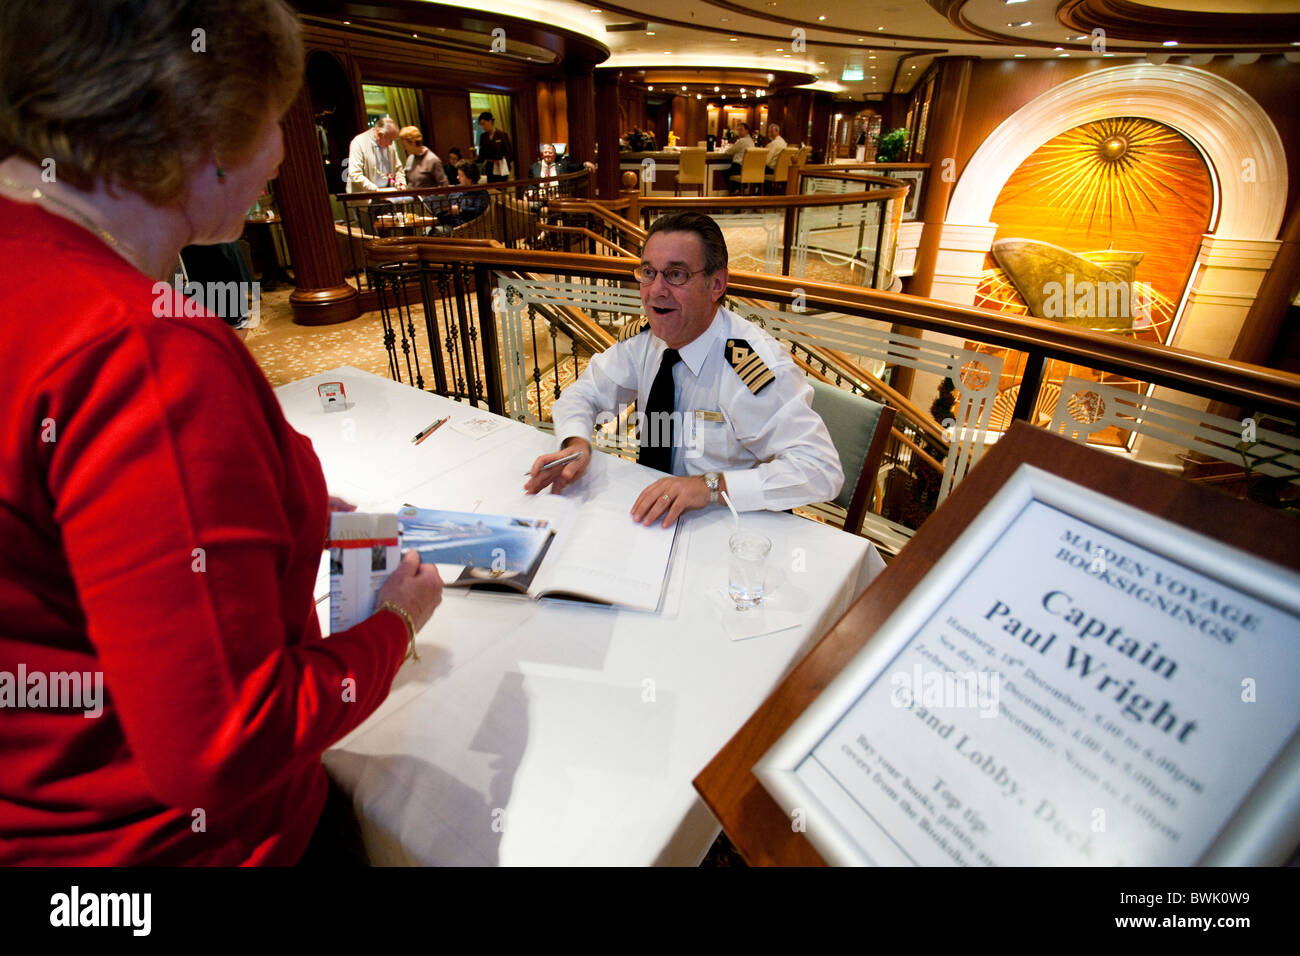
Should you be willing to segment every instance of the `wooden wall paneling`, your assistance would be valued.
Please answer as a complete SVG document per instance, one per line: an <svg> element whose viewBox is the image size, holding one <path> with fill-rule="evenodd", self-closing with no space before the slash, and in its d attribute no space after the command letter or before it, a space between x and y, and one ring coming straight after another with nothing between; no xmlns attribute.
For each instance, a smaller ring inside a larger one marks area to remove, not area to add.
<svg viewBox="0 0 1300 956"><path fill-rule="evenodd" d="M473 141L470 134L470 102L468 92L462 91L426 90L426 106L430 119L428 124L430 128L425 131L426 142L445 162L450 147L458 146L465 157L469 157ZM454 184L456 180L454 174L448 171L449 180Z"/></svg>
<svg viewBox="0 0 1300 956"><path fill-rule="evenodd" d="M567 138L569 156L578 161L593 161L596 155L595 98L595 86L594 71L589 64L569 71L565 77Z"/></svg>
<svg viewBox="0 0 1300 956"><path fill-rule="evenodd" d="M671 113L670 130L675 134L679 146L694 145L686 140L688 136L686 113L687 108L685 95L675 95L671 102ZM661 145L667 146L667 134Z"/></svg>
<svg viewBox="0 0 1300 956"><path fill-rule="evenodd" d="M594 112L596 144L598 148L593 158L597 164L597 190L600 198L609 199L617 198L619 191L619 140L623 117L620 110L621 91L616 75L607 71L598 71L594 78Z"/></svg>

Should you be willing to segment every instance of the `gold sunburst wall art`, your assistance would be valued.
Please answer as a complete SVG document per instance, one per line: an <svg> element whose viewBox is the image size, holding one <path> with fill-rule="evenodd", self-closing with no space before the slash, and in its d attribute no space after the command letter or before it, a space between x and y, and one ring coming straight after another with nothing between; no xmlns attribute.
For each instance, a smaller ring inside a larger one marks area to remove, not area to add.
<svg viewBox="0 0 1300 956"><path fill-rule="evenodd" d="M1007 181L995 205L991 220L998 224L996 239L1019 237L1047 242L1079 254L1111 249L1143 253L1135 278L1150 285L1158 298L1176 306L1189 279L1205 232L1210 228L1214 202L1213 176L1197 147L1175 129L1147 118L1119 117L1085 123L1060 134L1034 151ZM1134 335L1148 341L1164 341L1171 323L1166 320ZM996 269L997 264L990 255L985 268Z"/></svg>

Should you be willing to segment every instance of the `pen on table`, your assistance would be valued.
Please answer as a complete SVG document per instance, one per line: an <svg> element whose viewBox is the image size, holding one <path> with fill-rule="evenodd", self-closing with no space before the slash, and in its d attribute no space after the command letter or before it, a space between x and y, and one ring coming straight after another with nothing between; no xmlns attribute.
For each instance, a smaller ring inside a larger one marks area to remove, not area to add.
<svg viewBox="0 0 1300 956"><path fill-rule="evenodd" d="M413 444L418 445L430 435L449 420L450 415L441 419L437 420L425 429L415 435L411 440Z"/></svg>
<svg viewBox="0 0 1300 956"><path fill-rule="evenodd" d="M541 471L547 470L552 467L562 465L574 460L580 458L582 453L578 452L550 462L542 466ZM532 471L525 473L525 477L531 477Z"/></svg>

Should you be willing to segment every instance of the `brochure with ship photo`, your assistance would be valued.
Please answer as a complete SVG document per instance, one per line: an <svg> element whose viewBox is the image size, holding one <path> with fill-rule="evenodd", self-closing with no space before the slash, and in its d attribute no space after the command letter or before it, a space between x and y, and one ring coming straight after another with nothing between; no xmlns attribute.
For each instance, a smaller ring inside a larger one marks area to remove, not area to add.
<svg viewBox="0 0 1300 956"><path fill-rule="evenodd" d="M630 520L625 510L586 503L580 507L555 495L534 502L534 518L427 509L405 504L398 512L403 548L416 548L424 561L437 564L449 586L515 591L535 599L556 598L655 612L661 607L677 528L644 527Z"/></svg>

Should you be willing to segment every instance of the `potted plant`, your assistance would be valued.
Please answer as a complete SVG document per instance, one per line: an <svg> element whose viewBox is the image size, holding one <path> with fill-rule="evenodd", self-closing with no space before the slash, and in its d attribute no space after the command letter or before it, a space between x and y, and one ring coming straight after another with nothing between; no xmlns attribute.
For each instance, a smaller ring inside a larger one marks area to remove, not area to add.
<svg viewBox="0 0 1300 956"><path fill-rule="evenodd" d="M905 128L896 128L878 137L876 145L876 154L875 161L882 163L892 163L901 161L902 154L907 147L909 139L909 131Z"/></svg>

